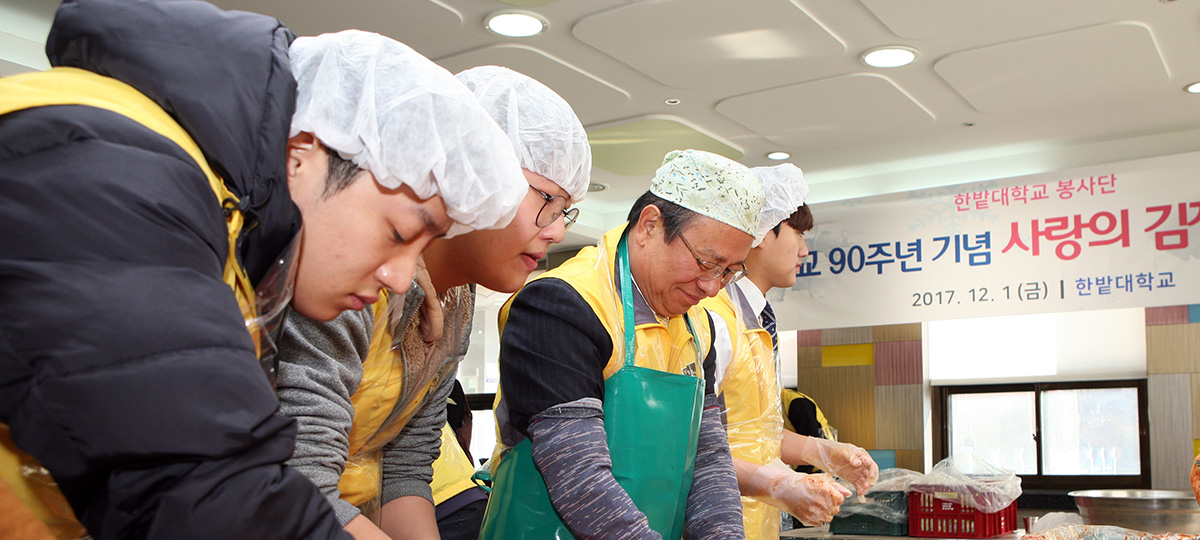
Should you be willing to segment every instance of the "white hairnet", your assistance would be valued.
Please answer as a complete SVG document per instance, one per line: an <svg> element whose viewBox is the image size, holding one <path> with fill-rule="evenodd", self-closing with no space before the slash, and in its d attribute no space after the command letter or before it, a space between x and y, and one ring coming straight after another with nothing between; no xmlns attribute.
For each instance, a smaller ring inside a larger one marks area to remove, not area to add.
<svg viewBox="0 0 1200 540"><path fill-rule="evenodd" d="M591 153L585 130L569 104L555 92L538 81L508 68L496 66L480 66L459 72L456 77L475 93L484 109L490 113L502 130L507 133L523 168L552 180L568 193L572 202L578 202L586 196L590 179Z"/></svg>
<svg viewBox="0 0 1200 540"><path fill-rule="evenodd" d="M792 215L804 202L809 192L809 188L800 169L791 163L768 167L756 167L751 169L759 179L765 198L760 217L759 226L752 247L757 247L771 230Z"/></svg>
<svg viewBox="0 0 1200 540"><path fill-rule="evenodd" d="M293 74L298 83L297 103L289 135L311 132L324 144L372 174L380 185L392 189L407 184L421 200L440 194L454 223L446 237L478 229L499 228L509 224L528 188L508 139L470 91L444 69L399 42L374 33L352 30L295 39L289 50Z"/></svg>

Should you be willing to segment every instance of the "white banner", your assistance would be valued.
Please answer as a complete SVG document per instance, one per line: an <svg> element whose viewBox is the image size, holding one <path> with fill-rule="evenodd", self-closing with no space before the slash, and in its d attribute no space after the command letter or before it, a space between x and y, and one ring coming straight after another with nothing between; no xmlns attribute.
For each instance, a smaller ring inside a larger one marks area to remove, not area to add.
<svg viewBox="0 0 1200 540"><path fill-rule="evenodd" d="M812 205L816 226L806 237L811 251L793 289L771 295L782 329L812 329L879 325L1004 315L1200 303L1200 237L1194 245L1189 239L1200 218L1200 152L1196 152L1022 177Z"/></svg>

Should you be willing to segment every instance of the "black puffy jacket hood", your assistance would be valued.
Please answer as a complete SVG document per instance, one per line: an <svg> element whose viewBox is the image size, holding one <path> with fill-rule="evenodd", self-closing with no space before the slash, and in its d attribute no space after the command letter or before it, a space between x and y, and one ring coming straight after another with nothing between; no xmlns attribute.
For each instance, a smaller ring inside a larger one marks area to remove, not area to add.
<svg viewBox="0 0 1200 540"><path fill-rule="evenodd" d="M300 215L289 195L286 176L286 143L296 99L296 83L291 73L287 50L295 35L275 18L242 12L225 12L207 3L191 0L66 0L59 9L45 47L51 65L77 67L125 82L152 99L177 120L198 144L212 168L240 200L247 219L238 247L238 256L254 283L258 282L285 245L299 229Z"/></svg>

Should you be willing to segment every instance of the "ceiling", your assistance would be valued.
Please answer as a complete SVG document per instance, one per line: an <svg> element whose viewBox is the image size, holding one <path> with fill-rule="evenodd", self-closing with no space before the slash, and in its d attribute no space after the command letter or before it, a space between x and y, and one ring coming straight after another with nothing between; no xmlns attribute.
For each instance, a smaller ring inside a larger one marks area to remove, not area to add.
<svg viewBox="0 0 1200 540"><path fill-rule="evenodd" d="M347 0L215 0L217 5L275 15L302 36L352 27L377 32L401 40L453 72L477 65L501 64L541 80L570 102L589 132L594 152L593 182L608 187L583 201L581 219L563 249L590 243L606 229L621 222L632 200L643 192L666 151L684 146L715 151L751 166L778 164L764 154L786 150L812 185L811 203L1061 169L1200 149L1200 95L1184 93L1184 86L1200 80L1200 0ZM0 0L0 75L45 66L40 49L56 3L39 0ZM533 12L550 23L544 34L520 39L497 36L484 28L485 17L503 9ZM871 68L859 60L862 52L884 45L904 45L919 51L914 64L890 69Z"/></svg>

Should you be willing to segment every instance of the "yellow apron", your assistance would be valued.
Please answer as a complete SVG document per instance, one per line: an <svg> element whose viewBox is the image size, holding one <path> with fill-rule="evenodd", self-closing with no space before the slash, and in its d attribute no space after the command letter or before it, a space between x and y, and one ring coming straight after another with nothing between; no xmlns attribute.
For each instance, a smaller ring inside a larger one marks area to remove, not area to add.
<svg viewBox="0 0 1200 540"><path fill-rule="evenodd" d="M703 300L700 305L719 316L728 328L732 347L732 358L717 393L723 396L726 409L727 431L732 457L763 466L780 458L783 423L779 381L770 335L759 323L737 285L731 284L714 297ZM781 511L769 504L742 496L744 526L748 540L773 540L779 538Z"/></svg>
<svg viewBox="0 0 1200 540"><path fill-rule="evenodd" d="M448 423L443 425L441 432L440 456L433 463L433 479L431 486L435 506L467 490L476 486L472 478L475 471L469 459L459 443L453 430Z"/></svg>
<svg viewBox="0 0 1200 540"><path fill-rule="evenodd" d="M422 339L419 328L420 313L404 318L405 295L391 295L386 289L373 307L374 321L368 355L363 364L363 378L351 399L355 413L349 439L349 450L346 466L339 480L340 498L357 506L373 519L379 506L382 480L381 464L383 447L397 437L421 407L427 395L448 378L452 378L457 367L458 346L473 316L473 293L468 286L459 286L442 292L439 297L444 317L443 335L430 350Z"/></svg>
<svg viewBox="0 0 1200 540"><path fill-rule="evenodd" d="M236 208L237 198L211 169L198 146L180 125L155 103L132 87L122 82L84 70L65 67L56 67L46 71L0 78L0 115L31 108L60 105L83 105L107 110L126 116L174 142L187 152L204 172L219 204L230 202ZM8 426L0 424L0 477L14 489L19 497L52 531L57 538L77 538L86 534L48 472L32 457L16 448L9 435ZM223 280L234 292L258 351L262 353L263 344L259 328L254 288L244 270L237 262L235 246L243 224L243 215L236 211L226 211L229 251L223 270Z"/></svg>

